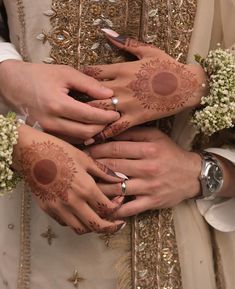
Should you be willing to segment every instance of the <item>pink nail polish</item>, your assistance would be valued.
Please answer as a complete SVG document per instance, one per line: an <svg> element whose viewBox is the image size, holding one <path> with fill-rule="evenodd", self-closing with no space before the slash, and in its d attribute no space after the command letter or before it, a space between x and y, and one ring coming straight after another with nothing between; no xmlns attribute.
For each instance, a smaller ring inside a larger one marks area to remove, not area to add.
<svg viewBox="0 0 235 289"><path fill-rule="evenodd" d="M101 30L109 36L112 37L114 37L115 38L119 36L119 34L113 30L109 29L104 29L106 28L102 29Z"/></svg>
<svg viewBox="0 0 235 289"><path fill-rule="evenodd" d="M96 141L92 138L93 139L86 140L84 143L84 145L88 146L94 144L95 142Z"/></svg>

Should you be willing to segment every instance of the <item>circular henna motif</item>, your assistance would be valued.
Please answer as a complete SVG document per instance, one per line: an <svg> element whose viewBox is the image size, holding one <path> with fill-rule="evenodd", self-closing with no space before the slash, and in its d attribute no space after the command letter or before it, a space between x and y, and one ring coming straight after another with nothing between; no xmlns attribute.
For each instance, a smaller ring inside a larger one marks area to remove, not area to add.
<svg viewBox="0 0 235 289"><path fill-rule="evenodd" d="M38 182L42 184L43 185L47 185L51 183L55 180L57 173L57 169L56 164L52 161L47 159L43 159L43 160L38 161L35 165L33 169L33 174Z"/></svg>
<svg viewBox="0 0 235 289"><path fill-rule="evenodd" d="M175 92L178 86L178 81L176 77L171 73L167 72L161 72L163 73L159 73L153 77L152 82L152 88L155 93L160 95L165 96L169 95Z"/></svg>
<svg viewBox="0 0 235 289"><path fill-rule="evenodd" d="M198 84L194 74L189 71L185 69L183 65L178 63L173 63L170 61L161 61L157 58L149 61L142 65L140 71L136 75L136 80L133 81L127 86L132 90L134 94L133 96L137 99L145 109L166 112L182 107L193 95L194 91Z"/></svg>
<svg viewBox="0 0 235 289"><path fill-rule="evenodd" d="M68 193L71 188L71 185L76 173L75 164L72 158L69 157L60 146L56 145L51 142L47 142L39 143L34 142L31 146L21 149L21 158L22 174L29 185L33 193L43 201L54 201L58 198L66 202L68 201Z"/></svg>

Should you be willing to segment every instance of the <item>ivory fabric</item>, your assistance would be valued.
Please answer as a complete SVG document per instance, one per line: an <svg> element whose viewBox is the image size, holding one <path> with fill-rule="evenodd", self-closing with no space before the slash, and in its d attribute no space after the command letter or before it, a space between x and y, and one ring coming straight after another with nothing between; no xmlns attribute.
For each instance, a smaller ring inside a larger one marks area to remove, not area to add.
<svg viewBox="0 0 235 289"><path fill-rule="evenodd" d="M112 249L107 249L103 241L95 233L79 237L67 228L63 228L58 225L36 206L32 199L31 222L31 262L30 289L73 289L73 284L67 280L72 276L74 270L78 270L81 277L85 279L81 283L79 288L86 289L117 289L117 274L114 268L118 259L125 253L122 248ZM209 202L203 202L197 205L192 201L188 201L181 204L174 209L174 218L182 275L183 289L221 289L216 286L210 224L214 229L214 236L219 249L226 287L222 289L232 289L235 282L234 274L232 270L235 258L235 233L227 231L234 231L235 223L234 213L235 209L234 199L219 203ZM188 63L194 63L193 56L197 52L205 57L209 50L216 47L216 43L220 42L225 47L230 47L235 41L235 36L232 29L235 24L235 0L199 0L195 25L188 58ZM21 184L15 191L12 196L0 199L0 225L1 229L0 240L0 283L3 289L16 289L19 267L21 226L20 219L22 213L21 202L23 188ZM38 16L51 9L51 0L41 0L33 3L29 0L24 1L27 28L25 38L27 52L31 61L40 63L48 57L50 52L49 44L41 45L35 37L43 30L50 30L50 25L48 18L44 17L38 21ZM19 36L22 32L18 23L16 1L4 1L8 13L12 44L0 43L0 61L11 58L19 60L19 53L22 49ZM177 116L173 133L174 140L186 149L190 149L195 133L194 129L188 125L188 113L183 113ZM51 247L41 235L47 231L49 225L56 235ZM233 149L212 150L234 162L235 154Z"/></svg>

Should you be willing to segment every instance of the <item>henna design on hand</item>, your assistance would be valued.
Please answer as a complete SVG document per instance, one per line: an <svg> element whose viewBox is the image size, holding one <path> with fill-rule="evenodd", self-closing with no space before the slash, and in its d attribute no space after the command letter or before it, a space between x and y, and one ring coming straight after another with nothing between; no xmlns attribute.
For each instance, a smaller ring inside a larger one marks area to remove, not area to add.
<svg viewBox="0 0 235 289"><path fill-rule="evenodd" d="M108 205L103 203L97 202L97 207L96 211L99 216L104 219L109 220L113 220L113 215L115 212L119 207L115 208L110 208L107 206Z"/></svg>
<svg viewBox="0 0 235 289"><path fill-rule="evenodd" d="M184 106L193 95L199 84L198 83L195 75L188 70L181 63L173 63L170 61L161 61L157 58L149 61L142 65L140 70L135 75L137 80L133 80L127 87L132 90L134 94L133 97L137 99L146 110L155 110L161 112L168 112Z"/></svg>
<svg viewBox="0 0 235 289"><path fill-rule="evenodd" d="M87 66L86 66L82 68L81 71L82 72L87 75L96 79L97 79L102 71L103 70L97 67Z"/></svg>
<svg viewBox="0 0 235 289"><path fill-rule="evenodd" d="M89 233L89 231L85 229L79 228L74 228L75 233L79 235L83 235L87 233Z"/></svg>
<svg viewBox="0 0 235 289"><path fill-rule="evenodd" d="M103 164L97 161L94 161L97 167L106 174L116 178L118 178L118 176L113 171Z"/></svg>
<svg viewBox="0 0 235 289"><path fill-rule="evenodd" d="M122 44L127 48L136 48L144 46L152 46L152 45L142 42L136 39L131 38L125 35L120 35L116 37L110 37L114 40Z"/></svg>
<svg viewBox="0 0 235 289"><path fill-rule="evenodd" d="M122 228L123 224L101 228L100 225L93 221L89 221L90 226L94 232L97 232L99 234L112 234L116 232L120 229Z"/></svg>
<svg viewBox="0 0 235 289"><path fill-rule="evenodd" d="M22 149L20 155L21 170L22 174L27 182L31 188L33 193L42 201L45 202L46 201L55 202L58 198L65 202L69 201L68 200L68 193L71 189L71 185L75 176L77 172L75 168L75 164L72 158L69 157L67 153L64 152L63 148L49 141L40 143L35 142L31 145Z"/></svg>
<svg viewBox="0 0 235 289"><path fill-rule="evenodd" d="M126 121L124 121L120 123L116 123L112 125L111 125L102 132L96 136L94 138L96 144L104 142L105 140L109 138L117 135L126 130L130 127L130 122Z"/></svg>

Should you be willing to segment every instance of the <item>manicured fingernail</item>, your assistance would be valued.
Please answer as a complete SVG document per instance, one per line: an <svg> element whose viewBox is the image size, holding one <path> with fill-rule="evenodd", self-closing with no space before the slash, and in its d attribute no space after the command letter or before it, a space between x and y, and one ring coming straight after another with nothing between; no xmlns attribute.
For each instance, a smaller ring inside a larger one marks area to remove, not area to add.
<svg viewBox="0 0 235 289"><path fill-rule="evenodd" d="M104 28L105 29L101 29L104 33L108 34L107 35L115 38L119 36L119 34L113 30Z"/></svg>
<svg viewBox="0 0 235 289"><path fill-rule="evenodd" d="M92 137L91 139L85 141L84 144L86 146L87 146L91 145L95 143L95 141Z"/></svg>
<svg viewBox="0 0 235 289"><path fill-rule="evenodd" d="M128 37L124 35L120 35L116 32L110 29L100 29L104 32L109 36L115 40L116 41L122 44L125 44L126 42L126 40Z"/></svg>
<svg viewBox="0 0 235 289"><path fill-rule="evenodd" d="M113 177L118 178L119 178L115 173L115 172L108 168L107 169L107 174Z"/></svg>
<svg viewBox="0 0 235 289"><path fill-rule="evenodd" d="M115 175L119 178L124 179L122 180L126 180L129 178L123 174L119 172L115 172Z"/></svg>
<svg viewBox="0 0 235 289"><path fill-rule="evenodd" d="M119 232L123 230L126 226L126 222L122 222L124 223L117 225L117 231L115 232Z"/></svg>

